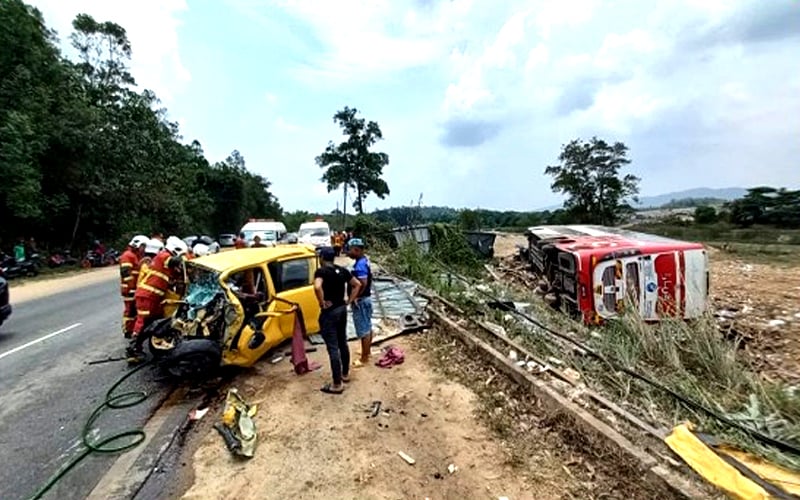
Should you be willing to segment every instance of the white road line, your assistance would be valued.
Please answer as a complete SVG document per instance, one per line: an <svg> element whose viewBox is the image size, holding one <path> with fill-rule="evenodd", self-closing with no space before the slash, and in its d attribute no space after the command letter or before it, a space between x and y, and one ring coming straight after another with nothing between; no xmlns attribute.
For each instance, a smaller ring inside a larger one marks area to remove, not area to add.
<svg viewBox="0 0 800 500"><path fill-rule="evenodd" d="M76 323L69 326L59 330L46 335L22 345L9 350L1 354L0 355L0 359L15 353L46 340L74 329L82 325L82 323Z"/></svg>

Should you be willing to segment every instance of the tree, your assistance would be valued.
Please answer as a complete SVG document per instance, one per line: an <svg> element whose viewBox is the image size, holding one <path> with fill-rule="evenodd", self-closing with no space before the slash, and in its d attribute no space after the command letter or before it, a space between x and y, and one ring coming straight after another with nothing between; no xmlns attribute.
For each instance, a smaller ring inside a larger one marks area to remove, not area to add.
<svg viewBox="0 0 800 500"><path fill-rule="evenodd" d="M347 139L336 146L331 140L323 153L315 158L316 163L325 170L321 180L326 183L328 193L342 187L344 199L343 209L346 213L347 195L348 188L355 192L354 208L359 214L363 214L363 202L371 192L383 200L389 193L388 184L382 179L383 169L390 162L387 153L369 151L371 147L378 141L383 139L381 130L375 121L366 122L363 118L357 118L358 109L346 107L334 115L333 119L341 128Z"/></svg>
<svg viewBox="0 0 800 500"><path fill-rule="evenodd" d="M458 225L464 230L470 231L473 230L480 230L482 225L482 215L480 211L468 209L463 209L459 211L458 220Z"/></svg>
<svg viewBox="0 0 800 500"><path fill-rule="evenodd" d="M715 208L710 206L697 206L694 212L694 219L696 223L701 224L712 224L718 220L718 216L717 212Z"/></svg>
<svg viewBox="0 0 800 500"><path fill-rule="evenodd" d="M745 196L729 203L726 207L730 212L730 222L742 227L748 227L755 224L762 224L785 228L793 228L800 227L800 190L788 190L784 188L777 189L772 187L763 186L750 189Z"/></svg>
<svg viewBox="0 0 800 500"><path fill-rule="evenodd" d="M570 216L575 222L614 225L627 213L633 212L626 199L637 200L639 178L631 174L621 176L620 170L631 162L627 157L628 148L622 142L617 142L612 145L594 137L589 142L577 138L564 146L559 157L560 165L547 166L544 173L555 178L551 185L552 191L568 195L564 205Z"/></svg>

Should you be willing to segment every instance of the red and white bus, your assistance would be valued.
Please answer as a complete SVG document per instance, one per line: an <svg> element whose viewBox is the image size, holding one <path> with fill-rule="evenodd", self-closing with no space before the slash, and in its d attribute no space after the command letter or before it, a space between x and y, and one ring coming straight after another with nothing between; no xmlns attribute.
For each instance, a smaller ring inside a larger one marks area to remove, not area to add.
<svg viewBox="0 0 800 500"><path fill-rule="evenodd" d="M534 271L547 281L549 290L556 295L557 301L588 323L598 324L619 314L631 303L646 321L656 321L666 316L676 316L688 319L700 317L706 310L709 290L708 255L703 245L617 228L583 225L539 226L529 228L527 253Z"/></svg>

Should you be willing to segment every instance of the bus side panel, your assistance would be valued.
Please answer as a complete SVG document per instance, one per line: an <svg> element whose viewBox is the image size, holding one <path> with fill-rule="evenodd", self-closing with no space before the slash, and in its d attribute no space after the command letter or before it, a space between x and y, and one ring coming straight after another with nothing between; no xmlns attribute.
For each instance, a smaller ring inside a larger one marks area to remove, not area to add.
<svg viewBox="0 0 800 500"><path fill-rule="evenodd" d="M708 264L706 251L701 249L695 250L688 250L684 252L686 284L686 295L685 318L695 318L700 316L706 311L708 293L707 284L707 280Z"/></svg>
<svg viewBox="0 0 800 500"><path fill-rule="evenodd" d="M676 297L675 295L678 277L677 273L676 256L674 252L662 254L657 256L655 260L655 268L658 279L658 295L657 312L660 317L674 315L676 307Z"/></svg>

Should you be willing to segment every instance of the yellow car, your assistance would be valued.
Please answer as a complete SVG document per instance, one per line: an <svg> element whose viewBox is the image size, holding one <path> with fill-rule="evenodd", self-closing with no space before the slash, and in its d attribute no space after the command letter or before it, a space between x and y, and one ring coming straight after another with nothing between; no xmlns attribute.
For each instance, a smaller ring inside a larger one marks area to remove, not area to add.
<svg viewBox="0 0 800 500"><path fill-rule="evenodd" d="M269 350L293 336L296 317L307 335L319 332L318 318L320 310L313 288L313 275L320 264L316 252L302 245L282 245L268 248L248 248L208 255L186 262L187 286L182 298L168 297L165 311L175 310L171 315L150 325L145 332L150 338L150 351L175 376L199 375L218 365L251 366Z"/></svg>

